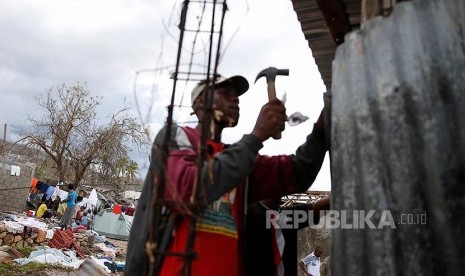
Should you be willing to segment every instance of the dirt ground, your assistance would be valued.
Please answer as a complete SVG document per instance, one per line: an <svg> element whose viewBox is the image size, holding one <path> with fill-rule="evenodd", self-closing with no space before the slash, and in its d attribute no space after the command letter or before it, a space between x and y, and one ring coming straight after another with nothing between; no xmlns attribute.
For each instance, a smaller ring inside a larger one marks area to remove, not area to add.
<svg viewBox="0 0 465 276"><path fill-rule="evenodd" d="M121 255L118 254L116 258L118 262L119 261L124 261L126 256L127 248L128 241L125 241L113 239L107 238L107 240L117 247L119 250L117 251L121 251Z"/></svg>

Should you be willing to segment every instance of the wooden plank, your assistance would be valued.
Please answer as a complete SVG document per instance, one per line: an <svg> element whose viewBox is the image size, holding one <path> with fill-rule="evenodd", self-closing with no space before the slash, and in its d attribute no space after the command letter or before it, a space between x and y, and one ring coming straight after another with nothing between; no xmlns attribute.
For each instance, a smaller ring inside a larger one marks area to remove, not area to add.
<svg viewBox="0 0 465 276"><path fill-rule="evenodd" d="M315 0L319 7L322 13L330 31L334 41L336 45L338 45L344 42L344 35L351 30L349 22L343 6L341 0Z"/></svg>

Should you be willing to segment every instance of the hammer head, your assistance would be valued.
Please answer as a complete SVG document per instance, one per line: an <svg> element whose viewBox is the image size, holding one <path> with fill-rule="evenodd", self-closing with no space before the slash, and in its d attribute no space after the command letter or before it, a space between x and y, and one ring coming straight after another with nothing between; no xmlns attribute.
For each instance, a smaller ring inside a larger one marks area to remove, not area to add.
<svg viewBox="0 0 465 276"><path fill-rule="evenodd" d="M255 80L255 83L260 78L264 76L266 77L267 82L274 81L277 75L283 75L288 76L289 74L289 69L278 69L274 67L270 67L260 71Z"/></svg>

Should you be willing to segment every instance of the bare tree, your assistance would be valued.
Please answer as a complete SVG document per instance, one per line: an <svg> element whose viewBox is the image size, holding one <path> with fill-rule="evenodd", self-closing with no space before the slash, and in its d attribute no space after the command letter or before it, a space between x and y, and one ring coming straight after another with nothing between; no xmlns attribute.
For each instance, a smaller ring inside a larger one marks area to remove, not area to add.
<svg viewBox="0 0 465 276"><path fill-rule="evenodd" d="M136 119L128 116L129 107L125 107L110 116L107 123L97 118L96 108L100 105L101 98L92 97L86 85L78 84L71 87L64 85L47 89L46 94L36 98L38 105L46 110L41 120L29 119L33 126L32 131L23 140L40 148L52 159L56 170L56 176L61 181L67 180L77 186L81 181L86 171L92 164L100 161L105 152L109 150L126 158L131 143L140 150L142 146L148 143L147 131L138 123Z"/></svg>
<svg viewBox="0 0 465 276"><path fill-rule="evenodd" d="M106 183L112 183L119 188L124 184L129 182L133 183L136 178L136 174L139 168L138 164L135 161L131 160L126 152L119 152L114 149L111 145L107 145L102 151L96 163L99 163L95 167L95 171L99 176L99 180L100 180Z"/></svg>

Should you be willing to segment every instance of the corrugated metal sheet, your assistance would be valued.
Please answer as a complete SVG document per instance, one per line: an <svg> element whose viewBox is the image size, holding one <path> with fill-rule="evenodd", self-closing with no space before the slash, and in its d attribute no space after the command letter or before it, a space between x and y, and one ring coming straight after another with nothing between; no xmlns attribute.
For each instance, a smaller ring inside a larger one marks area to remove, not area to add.
<svg viewBox="0 0 465 276"><path fill-rule="evenodd" d="M375 18L364 25L361 30L347 35L344 44L338 47L333 66L332 99L332 208L339 210L375 210L375 214L370 219L377 227L384 210L389 210L397 228L345 230L340 228L333 231L332 270L335 275L464 275L465 267L465 150L465 0L422 0L402 3L395 6L393 13L387 18ZM421 220L409 221L408 214L415 216L426 213L426 226ZM354 218L349 211L348 222Z"/></svg>
<svg viewBox="0 0 465 276"><path fill-rule="evenodd" d="M301 25L304 36L308 43L324 83L328 90L330 92L332 70L331 65L335 55L336 45L329 30L323 15L318 6L315 0L292 0L294 9ZM361 0L341 0L343 6L351 28L356 30L360 24Z"/></svg>

